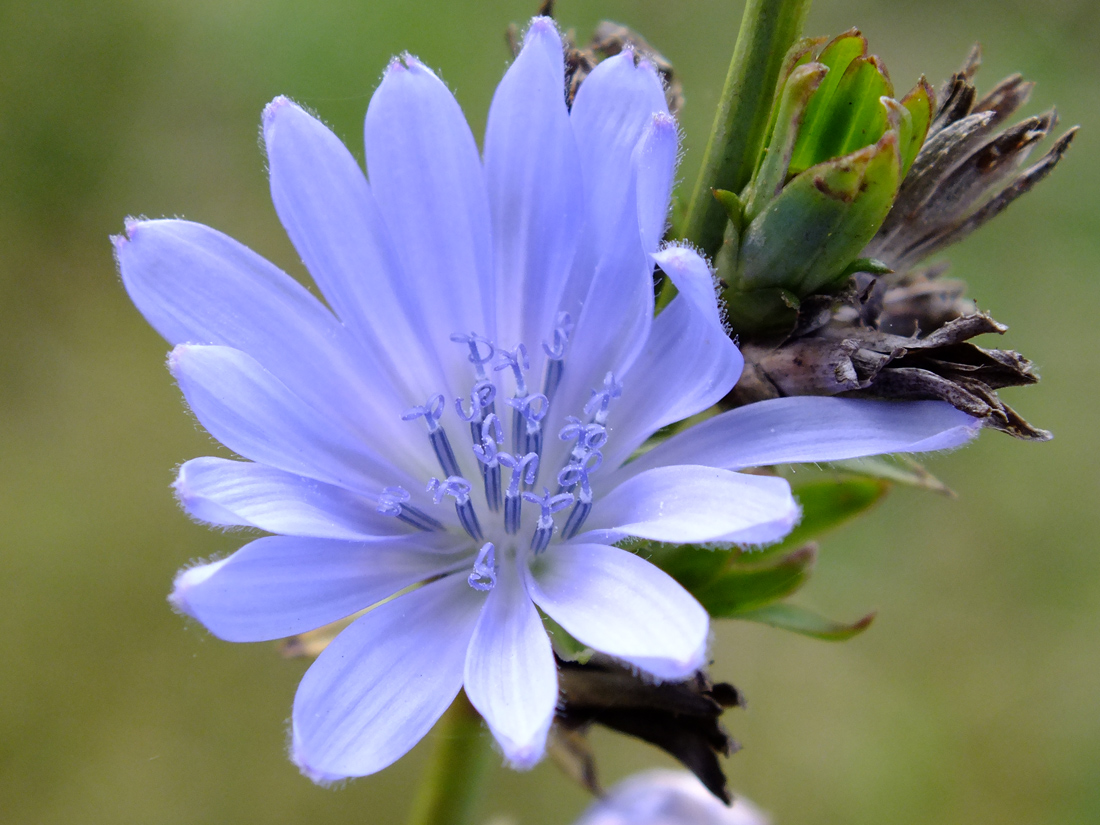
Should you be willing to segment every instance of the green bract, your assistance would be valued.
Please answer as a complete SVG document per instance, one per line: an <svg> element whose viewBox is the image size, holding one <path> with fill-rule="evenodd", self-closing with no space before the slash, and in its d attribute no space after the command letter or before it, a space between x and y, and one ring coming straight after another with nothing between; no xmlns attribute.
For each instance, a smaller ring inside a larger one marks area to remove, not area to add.
<svg viewBox="0 0 1100 825"><path fill-rule="evenodd" d="M751 181L740 195L717 193L731 220L716 261L720 277L725 283L731 323L738 332L765 334L790 330L801 300L810 295L837 291L848 281L856 257L878 230L892 207L899 185L924 141L932 115L935 94L923 78L901 101L894 99L894 88L879 57L867 54L867 42L854 29L830 41L823 38L802 40L791 50L779 80L767 136Z"/></svg>

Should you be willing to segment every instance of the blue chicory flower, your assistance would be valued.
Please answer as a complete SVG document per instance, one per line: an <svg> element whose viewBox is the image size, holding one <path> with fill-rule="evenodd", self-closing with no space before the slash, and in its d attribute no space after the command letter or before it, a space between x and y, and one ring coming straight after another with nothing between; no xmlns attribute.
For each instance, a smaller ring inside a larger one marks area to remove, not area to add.
<svg viewBox="0 0 1100 825"><path fill-rule="evenodd" d="M661 680L684 679L704 663L710 622L704 609L668 575L615 543L633 537L660 541L766 543L786 535L800 514L785 480L736 471L760 465L956 447L975 433L979 422L939 402L882 403L824 398L784 398L720 414L629 461L651 433L712 406L736 384L743 360L723 328L707 263L686 246L661 247L678 149L678 133L653 66L628 50L595 68L568 110L563 95L563 43L550 19L535 18L491 105L482 158L455 98L437 76L411 55L391 62L368 107L365 128L368 179L343 144L316 119L283 97L266 107L263 126L275 210L331 310L290 277L237 242L205 226L180 220L133 221L114 243L124 286L147 320L174 346L168 363L194 414L211 434L245 461L199 457L181 466L175 488L184 509L201 522L269 531L228 558L182 570L170 600L223 640L262 642L308 631L377 605L346 628L306 672L293 703L292 757L317 782L373 773L394 762L424 735L463 687L513 765L528 767L541 757L558 696L555 663L540 609L578 640ZM679 297L654 318L653 262L679 287Z"/></svg>
<svg viewBox="0 0 1100 825"><path fill-rule="evenodd" d="M752 803L740 796L728 807L712 795L695 776L685 772L665 770L651 770L631 776L618 783L602 798L592 804L574 825L769 825L770 819Z"/></svg>

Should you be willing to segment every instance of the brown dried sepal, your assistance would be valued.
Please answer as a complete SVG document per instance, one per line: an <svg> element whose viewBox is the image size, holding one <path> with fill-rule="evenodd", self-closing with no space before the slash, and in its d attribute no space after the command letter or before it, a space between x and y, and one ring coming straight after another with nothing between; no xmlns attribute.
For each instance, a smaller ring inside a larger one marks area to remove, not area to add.
<svg viewBox="0 0 1100 825"><path fill-rule="evenodd" d="M741 348L747 362L744 376L724 403L733 406L781 396L818 395L886 399L940 399L981 420L986 426L1026 440L1048 441L1052 434L1032 426L997 396L996 389L1034 384L1039 380L1031 362L1014 351L979 347L969 339L987 333L1003 334L1007 329L984 312L954 318L923 337L892 334L854 321L844 321L842 312L808 334L777 343L746 342Z"/></svg>
<svg viewBox="0 0 1100 825"><path fill-rule="evenodd" d="M736 688L726 683L713 683L702 670L687 681L655 684L604 657L597 656L585 664L558 660L561 699L556 718L558 729L550 755L566 764L567 772L595 793L600 792L595 763L584 739L585 733L595 723L646 741L666 751L694 773L713 794L728 804L731 799L719 758L741 749L718 721L727 707L744 706L744 699Z"/></svg>
<svg viewBox="0 0 1100 825"><path fill-rule="evenodd" d="M671 115L676 116L681 110L685 101L682 86L675 74L672 64L640 34L630 28L614 22L605 20L598 24L588 44L578 48L574 30L564 31L563 38L565 49L565 90L567 105L571 108L582 83L600 61L620 53L628 46L633 50L636 59L645 58L653 64L661 77L665 90L666 101ZM518 26L509 25L506 35L509 47L513 55L517 55L521 45ZM554 0L544 0L538 8L537 15L554 18Z"/></svg>
<svg viewBox="0 0 1100 825"><path fill-rule="evenodd" d="M886 278L888 284L905 275L916 263L969 235L1046 177L1061 160L1077 132L1075 126L1062 135L1039 161L1025 169L1025 163L1034 146L1054 130L1059 118L1053 109L995 133L1027 100L1035 84L1015 74L1004 79L980 99L972 81L981 61L981 50L975 46L962 67L940 90L939 103L925 142L902 183L892 211L862 254L882 261L895 270L896 278Z"/></svg>

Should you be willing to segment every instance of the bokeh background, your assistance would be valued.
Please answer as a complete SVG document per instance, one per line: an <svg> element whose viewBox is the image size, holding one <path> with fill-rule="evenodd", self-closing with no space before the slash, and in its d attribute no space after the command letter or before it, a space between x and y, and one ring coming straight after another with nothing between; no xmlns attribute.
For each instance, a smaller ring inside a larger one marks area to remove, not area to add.
<svg viewBox="0 0 1100 825"><path fill-rule="evenodd" d="M178 462L210 451L162 364L167 347L130 306L115 272L108 241L127 215L182 216L221 228L299 276L302 271L269 203L258 125L261 109L275 94L287 94L317 111L362 156L362 115L388 57L406 48L440 69L480 134L493 88L507 63L503 30L533 13L534 0L369 0L304 3L287 0L9 0L0 4L0 819L7 823L400 823L428 753L425 744L384 773L332 791L313 787L285 758L285 723L304 662L281 660L272 645L232 646L173 615L165 600L174 572L188 560L231 550L243 539L194 526L177 509L168 488ZM1057 103L1067 122L1085 126L1063 166L1031 195L949 255L980 303L1013 328L1003 343L1032 357L1045 375L1040 387L1009 392L1010 401L1057 440L1036 446L990 432L965 451L934 459L931 468L959 494L956 500L900 489L868 519L827 539L816 577L798 599L839 619L881 609L870 632L844 645L816 642L755 625L724 623L717 628L716 673L744 689L751 705L725 719L746 749L727 763L734 786L774 813L776 825L972 825L1068 825L1100 822L1100 451L1097 440L1100 225L1100 6L1091 0L928 0L918 3L816 0L808 31L829 34L860 25L901 87L925 72L938 84L978 40L987 50L981 86L1016 70L1040 82L1029 112ZM684 180L693 180L738 24L741 2L560 2L558 18L584 35L603 17L640 29L675 64L686 89ZM587 800L548 763L525 775L494 769L482 813L528 825L566 825ZM605 733L595 737L606 780L668 760L645 745Z"/></svg>

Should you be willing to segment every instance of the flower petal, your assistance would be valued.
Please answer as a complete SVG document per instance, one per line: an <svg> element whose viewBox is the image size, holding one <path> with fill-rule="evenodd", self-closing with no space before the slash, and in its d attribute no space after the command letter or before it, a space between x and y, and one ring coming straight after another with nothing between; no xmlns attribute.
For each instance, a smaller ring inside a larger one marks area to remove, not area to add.
<svg viewBox="0 0 1100 825"><path fill-rule="evenodd" d="M461 573L436 581L376 608L354 622L329 645L303 677L296 694L293 712L293 760L308 777L321 782L375 773L397 760L424 736L461 689L466 653L484 597L470 587Z"/></svg>
<svg viewBox="0 0 1100 825"><path fill-rule="evenodd" d="M273 640L308 631L339 620L393 595L401 589L455 567L456 557L440 553L433 545L421 550L418 537L396 539L383 543L366 543L279 536L271 536L251 542L226 559L186 569L178 574L170 600L179 610L201 622L212 633L225 641L250 642Z"/></svg>
<svg viewBox="0 0 1100 825"><path fill-rule="evenodd" d="M133 301L152 326L173 345L184 343L230 346L249 354L323 414L362 427L377 389L364 379L363 352L334 316L300 284L258 255L227 236L203 225L179 220L130 221L127 226L129 238L115 237L116 255L124 285Z"/></svg>
<svg viewBox="0 0 1100 825"><path fill-rule="evenodd" d="M680 465L654 468L632 477L598 500L586 526L589 530L577 539L612 543L630 536L671 543L696 543L718 541L742 541L741 535L753 536L746 542L759 543L777 540L790 531L799 518L799 510L786 480L775 477L749 475L703 466Z"/></svg>
<svg viewBox="0 0 1100 825"><path fill-rule="evenodd" d="M216 439L241 456L298 475L306 476L374 496L385 486L401 485L412 491L420 486L409 476L370 451L368 447L307 404L247 354L231 348L182 345L173 350L169 365L191 408L201 423ZM377 438L384 438L385 430L380 427Z"/></svg>
<svg viewBox="0 0 1100 825"><path fill-rule="evenodd" d="M612 406L608 422L610 438L603 452L606 462L613 467L625 461L644 440L662 427L689 417L707 409L724 397L735 385L743 366L743 358L721 323L711 272L705 261L690 249L670 246L653 257L677 286L680 292L655 320L645 349L623 379L622 399Z"/></svg>
<svg viewBox="0 0 1100 825"><path fill-rule="evenodd" d="M550 18L536 18L527 32L522 50L496 90L489 113L485 139L485 166L495 249L498 332L499 343L509 347L523 341L534 357L537 376L542 341L548 341L575 250L583 216L582 187L578 152L564 98L562 42Z"/></svg>
<svg viewBox="0 0 1100 825"><path fill-rule="evenodd" d="M704 663L709 624L707 612L681 585L649 562L622 549L596 544L558 544L533 562L528 587L534 602L580 642L606 654L625 661L661 679L675 680L687 678Z"/></svg>
<svg viewBox="0 0 1100 825"><path fill-rule="evenodd" d="M497 582L489 595L470 644L465 667L465 688L470 701L485 719L511 765L521 769L530 768L541 759L558 697L556 667L548 636L513 559L500 563Z"/></svg>
<svg viewBox="0 0 1100 825"><path fill-rule="evenodd" d="M402 388L402 409L422 402L443 384L434 348L429 345L414 298L408 288L382 218L360 166L340 140L318 120L282 96L265 108L263 133L268 157L272 198L280 219L300 256L335 312L363 343L365 352L378 354L370 366L392 386Z"/></svg>
<svg viewBox="0 0 1100 825"><path fill-rule="evenodd" d="M638 174L637 195L638 220L643 247L647 252L652 253L657 249L666 231L671 195L679 149L679 135L675 119L669 114L658 112L652 118L635 151L634 160Z"/></svg>
<svg viewBox="0 0 1100 825"><path fill-rule="evenodd" d="M570 115L581 156L587 202L585 229L560 306L576 321L565 362L563 376L548 423L551 430L558 431L567 415L579 415L592 390L600 387L609 371L620 381L644 347L651 331L653 311L652 264L639 227L639 194L643 190L651 197L670 182L661 183L658 160L669 155L660 148L676 133L665 125L654 128L654 113L667 115L663 92L654 68L644 60L635 66L633 53L628 50L601 63L582 85ZM545 459L553 467L565 457L562 443L550 444ZM638 151L644 136L653 139L652 151ZM647 216L667 206L667 193L662 204L646 212ZM639 177L643 172L648 182L642 187ZM671 178L671 167L663 172Z"/></svg>
<svg viewBox="0 0 1100 825"><path fill-rule="evenodd" d="M801 396L769 400L747 405L717 416L674 436L616 473L632 475L660 465L695 463L732 469L789 463L831 461L887 453L918 452L951 449L967 442L980 431L982 422L941 401L878 401Z"/></svg>
<svg viewBox="0 0 1100 825"><path fill-rule="evenodd" d="M619 217L624 208L635 210L636 194L627 192L624 183L633 176L635 148L657 113L667 115L668 111L661 82L653 65L644 59L635 64L635 55L630 48L601 62L584 81L577 95L570 115L580 152L588 206L589 247L578 262L580 268L589 272L608 247L614 247Z"/></svg>
<svg viewBox="0 0 1100 825"><path fill-rule="evenodd" d="M173 487L182 505L193 518L216 525L252 527L278 534L359 541L387 539L412 533L412 529L398 519L378 513L378 497L368 498L343 488L279 470L266 465L204 456L182 464Z"/></svg>
<svg viewBox="0 0 1100 825"><path fill-rule="evenodd" d="M491 237L488 201L476 144L459 106L450 91L426 66L408 55L403 63L392 61L370 103L364 124L369 181L393 240L413 297L422 315L421 324L444 359L445 376L461 376L470 372L464 349L448 341L450 334L476 332L491 338L495 335ZM451 387L451 396L465 393L469 387Z"/></svg>

